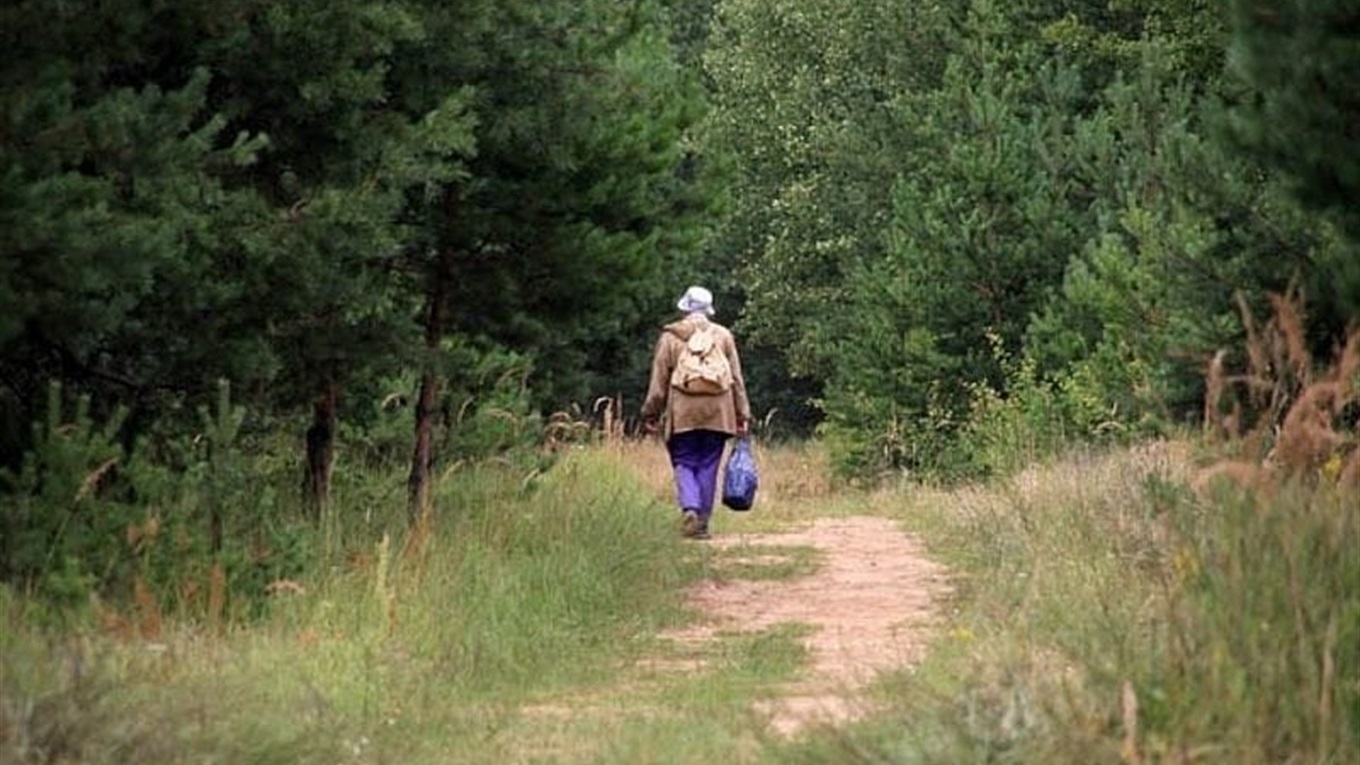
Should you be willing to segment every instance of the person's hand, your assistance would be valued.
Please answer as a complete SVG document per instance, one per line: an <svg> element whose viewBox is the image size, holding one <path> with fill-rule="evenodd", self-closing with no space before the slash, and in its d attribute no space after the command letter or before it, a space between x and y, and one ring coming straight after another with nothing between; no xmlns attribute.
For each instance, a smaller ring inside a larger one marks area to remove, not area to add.
<svg viewBox="0 0 1360 765"><path fill-rule="evenodd" d="M736 435L739 437L743 437L747 435L749 431L749 422L744 418L739 418L737 422Z"/></svg>
<svg viewBox="0 0 1360 765"><path fill-rule="evenodd" d="M643 423L644 432L650 436L655 436L657 433L659 428L658 421L654 418L646 418Z"/></svg>

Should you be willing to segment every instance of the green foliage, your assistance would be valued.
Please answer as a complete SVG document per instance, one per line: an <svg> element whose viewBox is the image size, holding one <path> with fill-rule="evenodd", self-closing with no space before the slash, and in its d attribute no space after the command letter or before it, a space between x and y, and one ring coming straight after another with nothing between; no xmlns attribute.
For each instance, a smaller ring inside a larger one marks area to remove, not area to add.
<svg viewBox="0 0 1360 765"><path fill-rule="evenodd" d="M1017 359L1008 353L1000 337L990 337L994 357L1002 369L1004 383L1000 391L985 383L971 385L971 400L966 422L960 432L958 448L966 454L970 471L984 476L1013 474L1023 468L1056 456L1075 441L1072 435L1074 418L1066 409L1066 398L1057 386L1039 379L1036 364L1030 356Z"/></svg>
<svg viewBox="0 0 1360 765"><path fill-rule="evenodd" d="M753 344L776 349L792 373L821 377L835 367L835 360L822 350L819 318L836 314L853 291L845 279L882 250L882 224L892 201L882 193L901 172L901 155L915 146L912 135L896 129L892 106L899 93L914 91L938 80L943 61L936 59L944 11L933 4L730 0L717 4L703 65L713 88L713 105L698 136L705 158L726 171L726 214L714 246L713 271L734 275L746 309L740 325Z"/></svg>
<svg viewBox="0 0 1360 765"><path fill-rule="evenodd" d="M665 618L676 594L662 589L680 583L682 561L675 554L669 526L645 510L662 510L606 461L594 456L573 456L537 481L526 495L521 472L490 464L454 474L436 501L464 509L444 531L459 553L446 553L438 576L448 577L444 585L413 593L420 607L411 609L414 630L447 636L447 678L469 692L480 693L584 679L609 668L587 658L574 666L559 657L584 657L603 641L637 638L636 628Z"/></svg>
<svg viewBox="0 0 1360 765"><path fill-rule="evenodd" d="M1208 3L1176 2L970 4L949 12L923 7L897 12L877 4L799 7L721 3L706 60L717 90L705 137L712 152L742 162L732 186L740 196L722 236L749 265L746 328L780 349L791 371L812 376L842 470L855 473L978 469L959 440L972 416L974 433L1003 428L996 418L1022 417L1032 425L1058 418L1070 438L1103 439L1162 433L1199 415L1204 365L1217 349L1237 345L1242 333L1234 295L1282 292L1295 282L1309 295L1334 289L1329 273L1344 271L1349 244L1290 199L1285 185L1224 142L1221 132L1238 91L1220 75L1226 29ZM839 34L866 26L866 41L883 34L916 41L909 71L891 56L898 47L887 42L842 54ZM1315 313L1309 339L1318 350L1335 341L1342 325L1331 302ZM992 335L1012 350L1025 374L1015 378L990 351ZM914 455L929 455L940 467L926 469Z"/></svg>
<svg viewBox="0 0 1360 765"><path fill-rule="evenodd" d="M213 395L213 380L230 379L261 415L292 419L322 393L360 389L419 367L422 338L418 318L432 285L440 284L443 331L484 341L534 360L531 396L535 407L558 406L605 386L619 391L635 370L631 350L654 315L648 306L700 238L708 199L682 148L683 135L704 108L695 73L677 66L663 7L656 3L463 3L304 0L266 6L238 0L81 9L48 0L31 0L0 10L9 55L0 69L6 130L0 138L0 298L11 308L0 321L0 402L7 422L32 420L47 378L89 394L96 415L127 401L131 431L144 433L181 404L171 428L195 428L194 406ZM16 469L28 436L18 429L1 434L0 462Z"/></svg>
<svg viewBox="0 0 1360 765"><path fill-rule="evenodd" d="M542 439L542 418L534 411L526 383L532 368L524 358L512 352L498 351L480 351L470 346L451 348L446 366L449 382L444 405L448 417L441 460L449 464L465 460L476 461L509 454L520 458Z"/></svg>
<svg viewBox="0 0 1360 765"><path fill-rule="evenodd" d="M239 437L245 410L231 405L228 386L221 385L217 409L201 411L202 432L164 445L162 454L126 447L120 439L121 415L99 424L90 416L87 397L81 397L69 422L64 415L62 388L54 384L49 393L47 418L36 425L35 448L27 455L19 472L3 472L5 545L0 560L4 578L61 611L84 607L93 595L117 605L130 603L137 585L145 585L157 609L195 617L256 616L267 600L269 583L297 575L309 558L308 537L279 500L279 487L262 480L255 466L267 459L245 457ZM231 613L208 614L211 568L222 566Z"/></svg>
<svg viewBox="0 0 1360 765"><path fill-rule="evenodd" d="M225 571L228 591L240 597L239 615L257 615L266 601L271 583L299 576L316 553L308 548L315 540L298 515L296 506L287 504L280 496L282 487L265 482L261 467L269 461L247 453L250 446L239 436L247 415L244 407L232 404L230 384L219 380L217 401L213 408L199 407L201 429L194 439L191 463L169 500L178 504L178 512L169 512L166 521L181 528L164 541L179 537L178 561L155 582L170 591L185 572L198 568L201 577L209 565L220 565ZM154 551L148 543L140 551L148 556L170 552L165 545ZM150 507L162 504L155 495L148 495ZM201 540L185 545L184 540Z"/></svg>
<svg viewBox="0 0 1360 765"><path fill-rule="evenodd" d="M98 17L69 13L43 2L6 8L5 34L16 36L0 76L5 84L0 104L10 128L0 140L0 231L4 231L0 296L7 308L0 333L0 377L14 398L7 416L23 423L38 418L47 379L60 379L91 393L94 412L109 414L113 406L102 393L115 386L126 390L179 367L182 338L231 298L234 290L222 284L202 243L250 207L248 201L224 189L209 168L231 171L250 161L264 142L248 134L224 136L224 122L205 112L211 78L205 68L187 67L168 80L117 77L136 66L137 53L123 48L147 20L131 16L99 45ZM238 361L258 363L258 342L230 335L217 338L218 357L195 354L191 361L213 369L232 363L225 352L240 341ZM1 445L6 464L14 465L25 440ZM175 333L159 334L151 328L173 324Z"/></svg>
<svg viewBox="0 0 1360 765"><path fill-rule="evenodd" d="M1346 321L1335 296L1353 259L1344 227L1305 212L1269 167L1223 139L1228 120L1288 163L1291 120L1262 118L1304 98L1290 118L1335 134L1347 98L1331 85L1347 71L1336 20L1320 4L1283 13L1238 4L1234 70L1254 91L1223 75L1230 21L1208 2L969 3L961 7L872 3L755 4L732 0L717 5L704 60L715 98L701 138L709 156L730 166L731 199L719 242L739 263L745 328L753 341L777 348L789 371L809 377L845 470L867 474L903 467L920 471L903 442L919 442L924 454L956 453L961 424L996 407L969 408L984 390L1041 422L1050 406L1060 409L1074 439L1161 433L1198 415L1203 366L1215 351L1241 340L1235 292L1257 297L1298 284L1308 296L1324 295L1310 319L1309 340L1317 352L1335 342ZM987 348L993 333L1032 371L1033 381L1020 396ZM1335 141L1310 139L1293 146L1300 163L1319 159ZM1296 55L1309 40L1323 46L1324 57ZM901 352L905 337L932 353ZM1290 67L1270 69L1275 56L1291 56ZM1055 400L1020 402L1041 389ZM1309 87L1294 86L1319 71Z"/></svg>
<svg viewBox="0 0 1360 765"><path fill-rule="evenodd" d="M1230 4L1231 42L1228 71L1233 81L1246 89L1232 105L1232 139L1249 154L1284 176L1291 191L1311 209L1332 220L1344 234L1347 246L1316 261L1316 270L1308 281L1315 309L1330 317L1338 336L1347 321L1360 314L1360 259L1355 256L1360 243L1360 215L1353 200L1360 196L1360 153L1355 151L1360 98L1353 85L1360 73L1360 53L1356 47L1356 15L1360 9L1355 0L1308 0L1304 2L1234 2Z"/></svg>
<svg viewBox="0 0 1360 765"><path fill-rule="evenodd" d="M505 347L534 360L529 392L538 407L555 407L636 386L635 345L649 345L656 300L684 287L660 282L673 274L667 262L695 248L709 202L696 177L682 173L682 137L704 108L694 73L677 67L657 3L554 2L427 4L420 11L430 37L393 71L397 100L413 113L427 107L432 83L455 82L468 89L475 147L464 176L411 203L410 215L421 223L402 254L409 268L420 274L422 292L442 295L447 317L443 330Z"/></svg>
<svg viewBox="0 0 1360 765"><path fill-rule="evenodd" d="M820 345L831 371L823 406L830 420L870 431L890 426L893 432L876 438L905 445L882 450L879 467L907 468L913 472L959 472L963 461L954 445L976 385L1000 390L1004 375L989 350L989 335L1018 348L1029 318L1061 278L1067 254L1077 246L1082 221L1067 207L1063 157L1070 129L1067 114L1078 92L1072 71L1043 63L1039 51L1022 36L1013 20L980 4L965 14L936 88L902 95L894 106L900 133L914 135L919 145L908 155L913 166L895 185L884 255L853 271L846 280L848 307L820 321L818 329L830 337Z"/></svg>
<svg viewBox="0 0 1360 765"><path fill-rule="evenodd" d="M1221 100L1167 67L1163 41L1143 42L1141 64L1105 89L1101 106L1077 127L1071 155L1094 202L1096 231L1067 267L1061 294L1047 303L1028 329L1028 350L1048 373L1070 381L1082 380L1084 389L1102 401L1109 419L1134 432L1153 433L1199 414L1204 366L1217 349L1239 345L1242 334L1234 295L1286 291L1290 284L1313 280L1314 258L1332 258L1338 251L1323 228L1288 199L1279 183L1244 162L1216 138L1224 116Z"/></svg>
<svg viewBox="0 0 1360 765"><path fill-rule="evenodd" d="M6 8L5 35L16 55L6 58L4 110L11 128L0 141L4 171L4 269L0 271L0 294L15 297L14 323L0 333L0 366L20 419L29 419L43 381L53 377L90 394L95 412L124 400L132 406L131 427L143 428L179 397L210 397L216 377L235 379L265 407L290 408L309 401L321 384L402 358L390 350L408 316L384 269L397 245L396 220L408 186L449 176L444 159L467 145L439 114L401 120L386 106L385 75L396 45L419 33L399 5L388 3L291 3L263 8L247 2L186 2L171 7L73 6L37 0Z"/></svg>
<svg viewBox="0 0 1360 765"><path fill-rule="evenodd" d="M937 380L957 372L956 361L938 351L936 340L926 331L899 326L899 314L886 310L876 317L880 320L857 343L844 342L837 376L831 379L827 396L819 403L826 416L819 433L828 440L834 471L842 477L879 476L903 471L914 477L958 474L957 451L948 448L960 424L956 414L961 406ZM897 359L894 365L883 365L882 358Z"/></svg>
<svg viewBox="0 0 1360 765"><path fill-rule="evenodd" d="M348 461L353 461L356 470L365 470L409 466L413 418L410 404L418 393L418 382L412 374L402 376L384 377L367 381L365 385L353 387L347 399L346 415L340 423L338 440Z"/></svg>
<svg viewBox="0 0 1360 765"><path fill-rule="evenodd" d="M499 457L517 461L532 460L534 450L544 439L544 418L535 408L527 384L533 366L525 356L502 349L482 347L460 338L448 338L441 347L437 367L443 383L436 421L436 471ZM357 468L377 469L402 465L410 456L412 419L410 403L417 395L418 381L410 377L390 379L361 393L367 406L355 405L351 421L343 425L343 449L351 455Z"/></svg>
<svg viewBox="0 0 1360 765"><path fill-rule="evenodd" d="M130 561L120 541L125 527L139 519L138 508L110 497L104 489L118 470L124 470L125 453L116 439L122 415L100 427L90 419L87 397L79 399L72 420L65 417L60 385L49 388L46 417L35 425L35 447L18 472L0 472L5 487L3 569L6 580L21 582L26 590L60 608L81 605L94 589L130 575Z"/></svg>

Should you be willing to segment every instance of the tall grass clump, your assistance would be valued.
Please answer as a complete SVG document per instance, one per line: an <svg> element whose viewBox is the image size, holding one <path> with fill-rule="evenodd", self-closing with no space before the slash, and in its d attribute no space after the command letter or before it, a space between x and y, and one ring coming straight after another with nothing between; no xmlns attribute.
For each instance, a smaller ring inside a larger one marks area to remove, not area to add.
<svg viewBox="0 0 1360 765"><path fill-rule="evenodd" d="M550 472L528 479L497 474L494 466L474 469L447 498L448 518L440 520L434 548L413 573L411 600L402 610L409 629L435 639L463 691L505 691L508 680L539 689L551 682L577 682L608 669L633 638L647 635L666 620L678 618L678 594L685 573L665 510L625 471L600 451L582 451L567 454Z"/></svg>
<svg viewBox="0 0 1360 765"><path fill-rule="evenodd" d="M1298 303L1277 297L1274 316L1260 326L1244 311L1249 341L1237 364L1225 353L1210 367L1204 436L1068 456L990 483L948 491L918 492L912 503L911 520L959 570L957 616L920 673L889 683L899 711L866 727L851 749L874 754L848 761L1070 763L1335 763L1360 761L1360 496L1360 458L1355 431L1360 334L1353 333L1334 358L1320 365L1304 352Z"/></svg>
<svg viewBox="0 0 1360 765"><path fill-rule="evenodd" d="M1248 336L1246 359L1236 372L1226 372L1220 356L1211 369L1206 424L1223 455L1208 464L1194 480L1200 512L1178 512L1176 534L1183 563L1169 607L1173 651L1168 652L1170 668L1233 716L1228 726L1201 715L1188 715L1194 727L1189 732L1201 746L1217 746L1240 762L1343 762L1360 760L1360 585L1360 444L1354 427L1360 410L1360 331L1353 331L1328 364L1318 365L1306 350L1301 305L1294 296L1273 296L1273 316L1260 328L1243 307Z"/></svg>

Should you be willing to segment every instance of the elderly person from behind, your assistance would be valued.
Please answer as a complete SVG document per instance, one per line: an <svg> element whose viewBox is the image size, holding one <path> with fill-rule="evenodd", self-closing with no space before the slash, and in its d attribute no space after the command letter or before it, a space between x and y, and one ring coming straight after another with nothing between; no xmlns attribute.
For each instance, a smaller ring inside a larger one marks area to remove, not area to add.
<svg viewBox="0 0 1360 765"><path fill-rule="evenodd" d="M694 539L707 539L717 488L719 467L727 439L747 433L751 414L735 340L729 329L713 321L713 297L708 289L690 286L676 305L682 316L664 326L655 347L648 390L641 410L647 433L661 433L672 465L683 536Z"/></svg>

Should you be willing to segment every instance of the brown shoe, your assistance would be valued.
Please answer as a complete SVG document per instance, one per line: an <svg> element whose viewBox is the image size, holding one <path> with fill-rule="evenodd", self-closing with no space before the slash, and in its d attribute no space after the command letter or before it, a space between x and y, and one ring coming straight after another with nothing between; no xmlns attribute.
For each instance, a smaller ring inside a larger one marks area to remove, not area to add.
<svg viewBox="0 0 1360 765"><path fill-rule="evenodd" d="M683 512L682 521L682 536L692 539L705 540L710 538L706 521L695 511L691 510L687 510Z"/></svg>

